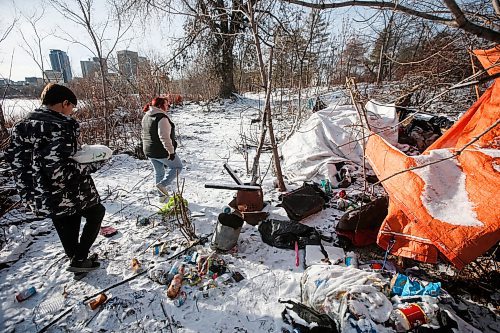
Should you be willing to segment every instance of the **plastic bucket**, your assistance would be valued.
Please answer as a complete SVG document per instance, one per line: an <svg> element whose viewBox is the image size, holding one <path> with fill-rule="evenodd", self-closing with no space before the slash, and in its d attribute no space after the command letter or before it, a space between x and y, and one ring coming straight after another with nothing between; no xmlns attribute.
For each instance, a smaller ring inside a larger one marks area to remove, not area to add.
<svg viewBox="0 0 500 333"><path fill-rule="evenodd" d="M211 247L223 251L228 251L234 247L237 243L241 230L243 224L243 220L240 216L233 214L221 213L218 217L218 221L212 238Z"/></svg>

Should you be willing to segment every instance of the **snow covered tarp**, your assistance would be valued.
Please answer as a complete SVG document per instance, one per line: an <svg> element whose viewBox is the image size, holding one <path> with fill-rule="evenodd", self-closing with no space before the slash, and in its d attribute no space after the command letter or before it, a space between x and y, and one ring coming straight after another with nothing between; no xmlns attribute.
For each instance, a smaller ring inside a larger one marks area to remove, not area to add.
<svg viewBox="0 0 500 333"><path fill-rule="evenodd" d="M363 152L361 140L362 136L361 123L356 109L351 105L335 105L314 113L281 147L283 159L282 167L289 180L296 182L311 180L318 182L322 179L329 179L335 186L338 182L335 178L337 171L336 163L350 161L360 165L362 161ZM386 139L395 144L397 143L396 111L394 105L382 105L371 100L365 106L368 112L368 120L371 127L378 131L384 130L383 134Z"/></svg>
<svg viewBox="0 0 500 333"><path fill-rule="evenodd" d="M382 182L389 195L389 213L381 227L377 242L384 250L391 246L391 253L426 262L437 262L438 251L460 269L481 255L500 240L500 220L498 212L500 201L498 190L500 186L499 165L500 151L500 129L497 122L500 117L500 82L497 78L494 83L472 107L439 139L426 149L423 155L416 157L407 156L377 134L368 139L366 154L371 165L380 180L396 175ZM486 69L500 61L500 48L475 52ZM489 69L489 75L500 72L499 66Z"/></svg>

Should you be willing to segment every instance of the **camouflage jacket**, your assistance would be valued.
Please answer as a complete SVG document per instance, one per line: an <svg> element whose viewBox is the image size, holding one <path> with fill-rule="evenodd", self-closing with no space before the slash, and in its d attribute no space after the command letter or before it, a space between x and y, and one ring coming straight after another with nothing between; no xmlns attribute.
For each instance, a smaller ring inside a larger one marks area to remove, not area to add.
<svg viewBox="0 0 500 333"><path fill-rule="evenodd" d="M33 210L34 214L58 217L72 215L77 213L100 202L100 198L90 174L98 169L103 163L79 164L71 158L77 151L77 139L79 135L79 124L72 118L44 107L30 112L24 119L16 124L11 135L11 142L5 156L11 167L22 202Z"/></svg>

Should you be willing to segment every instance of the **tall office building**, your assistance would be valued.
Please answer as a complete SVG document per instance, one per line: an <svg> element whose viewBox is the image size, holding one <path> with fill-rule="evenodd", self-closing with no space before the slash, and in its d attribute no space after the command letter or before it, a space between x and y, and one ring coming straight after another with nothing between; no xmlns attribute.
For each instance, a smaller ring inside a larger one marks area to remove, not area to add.
<svg viewBox="0 0 500 333"><path fill-rule="evenodd" d="M95 73L100 73L100 69L99 58L97 57L92 57L94 58L87 60L89 61L80 61L82 72L82 76L85 77L95 75ZM104 74L106 75L108 71L107 64L105 59L102 59L104 66Z"/></svg>
<svg viewBox="0 0 500 333"><path fill-rule="evenodd" d="M121 75L129 78L133 78L137 77L139 60L138 53L133 51L126 50L117 51L118 68Z"/></svg>
<svg viewBox="0 0 500 333"><path fill-rule="evenodd" d="M70 63L69 59L65 51L58 50L50 50L49 58L51 63L52 69L54 71L62 72L63 76L63 81L66 83L72 80L72 75Z"/></svg>

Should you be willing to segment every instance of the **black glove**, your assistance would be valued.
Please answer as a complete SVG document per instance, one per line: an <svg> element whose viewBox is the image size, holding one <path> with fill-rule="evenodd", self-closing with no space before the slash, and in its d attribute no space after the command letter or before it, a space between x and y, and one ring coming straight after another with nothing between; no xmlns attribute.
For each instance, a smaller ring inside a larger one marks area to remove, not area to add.
<svg viewBox="0 0 500 333"><path fill-rule="evenodd" d="M175 159L176 154L174 153L170 154L169 155L168 160L172 161L173 160Z"/></svg>

